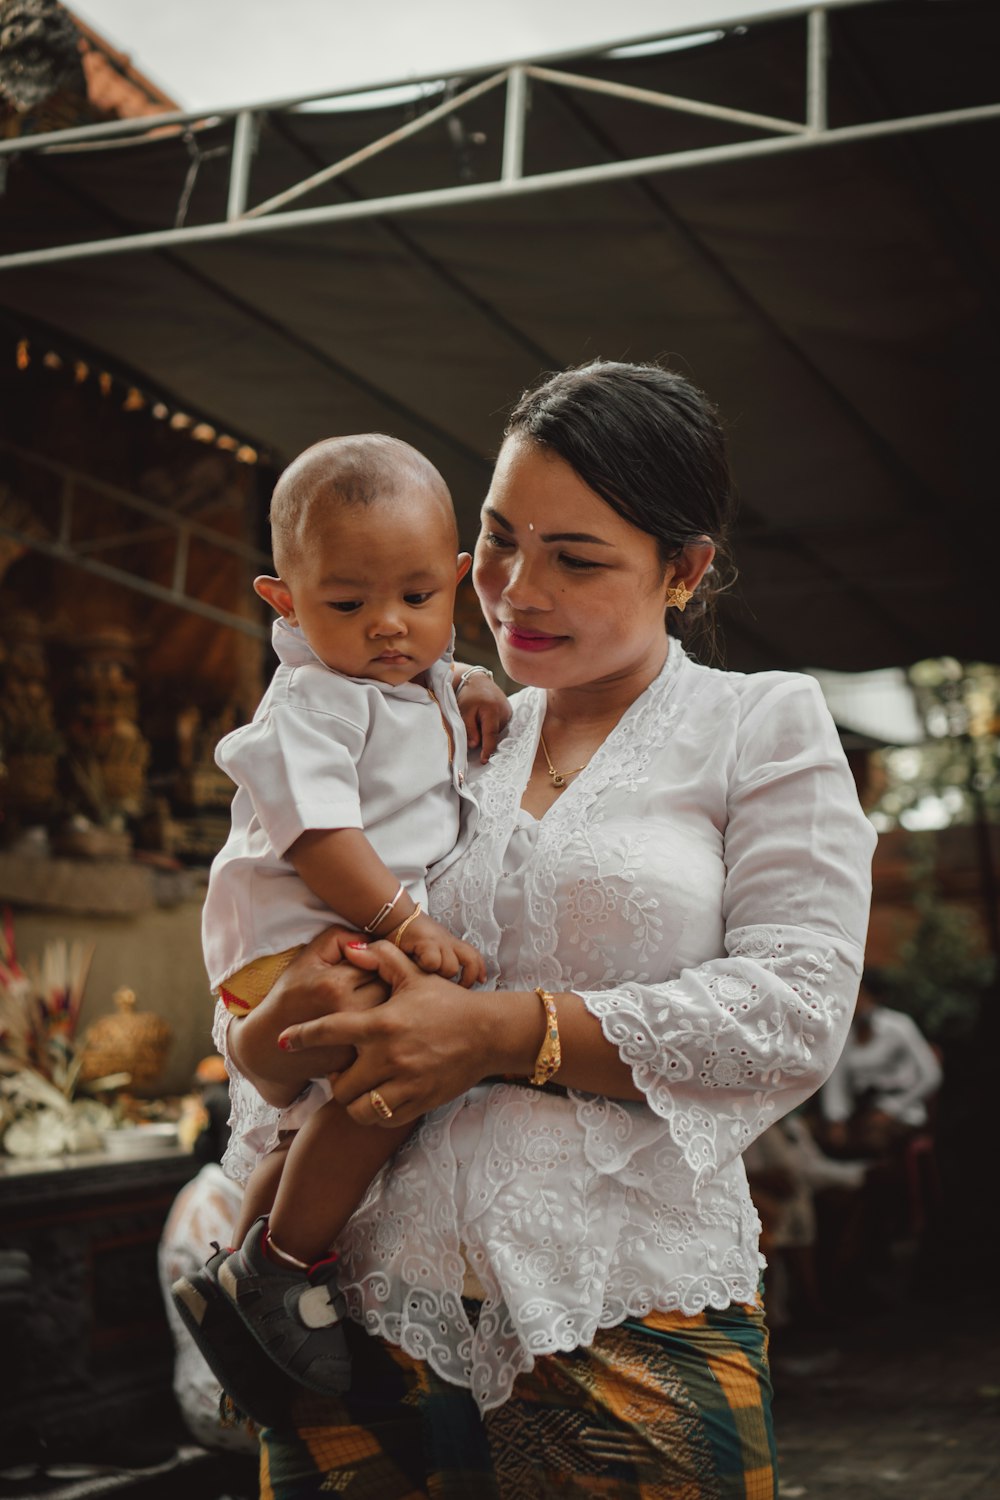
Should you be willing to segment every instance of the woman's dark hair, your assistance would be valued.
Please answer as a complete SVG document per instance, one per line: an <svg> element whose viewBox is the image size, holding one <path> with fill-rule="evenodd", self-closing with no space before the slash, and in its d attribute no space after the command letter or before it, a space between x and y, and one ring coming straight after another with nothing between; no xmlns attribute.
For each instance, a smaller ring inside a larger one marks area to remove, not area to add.
<svg viewBox="0 0 1000 1500"><path fill-rule="evenodd" d="M664 567L689 543L707 537L716 544L717 557L684 614L668 610L668 631L688 637L692 623L705 627L714 645L713 617L715 597L733 581L726 547L734 500L723 431L716 409L699 389L682 376L658 365L597 361L546 376L522 395L511 413L504 436L525 435L558 455L619 515L656 540Z"/></svg>

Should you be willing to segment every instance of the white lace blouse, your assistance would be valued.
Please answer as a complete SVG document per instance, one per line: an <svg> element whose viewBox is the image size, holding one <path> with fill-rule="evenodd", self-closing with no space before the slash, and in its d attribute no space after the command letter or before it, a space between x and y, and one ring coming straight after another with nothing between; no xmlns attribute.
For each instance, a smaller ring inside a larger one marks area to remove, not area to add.
<svg viewBox="0 0 1000 1500"><path fill-rule="evenodd" d="M499 1405L538 1356L591 1342L597 1329L658 1309L689 1313L755 1299L759 1274L758 1230L740 1154L752 1138L815 1091L833 1067L846 1035L862 963L875 833L861 811L835 728L814 680L786 673L734 674L697 666L672 640L667 664L552 808L536 823L519 809L542 726L544 693L530 688L516 695L509 732L489 764L472 773L481 816L471 847L432 885L432 914L481 948L495 988L577 992L629 1066L645 1105L573 1092L566 1098L511 1084L485 1084L430 1114L372 1187L338 1243L353 1317L473 1393L484 1410ZM238 1123L268 1115L252 1090L236 1075L233 1102ZM473 1328L460 1295L467 1263L478 1276L486 1298Z"/></svg>

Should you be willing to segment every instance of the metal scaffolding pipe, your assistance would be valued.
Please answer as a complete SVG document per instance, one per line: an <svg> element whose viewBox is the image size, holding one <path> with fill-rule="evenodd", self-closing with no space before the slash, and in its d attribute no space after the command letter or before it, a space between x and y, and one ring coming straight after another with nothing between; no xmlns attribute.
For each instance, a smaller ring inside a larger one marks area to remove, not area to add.
<svg viewBox="0 0 1000 1500"><path fill-rule="evenodd" d="M527 99L528 84L525 67L515 67L510 70L507 77L501 179L505 183L512 183L522 178L526 127Z"/></svg>
<svg viewBox="0 0 1000 1500"><path fill-rule="evenodd" d="M422 131L502 83L507 74L497 73L430 110L413 120L335 163L328 166L280 193L257 205L245 214L246 219L256 219L280 208L404 140Z"/></svg>
<svg viewBox="0 0 1000 1500"><path fill-rule="evenodd" d="M68 547L71 541L74 493L74 481L67 473L63 478L60 494L59 515L59 523L57 538L59 544Z"/></svg>
<svg viewBox="0 0 1000 1500"><path fill-rule="evenodd" d="M9 537L32 551L39 552L87 572L122 585L149 598L178 607L219 624L225 625L261 640L270 639L270 629L261 624L138 576L93 558L84 557L56 542L28 535L0 520L0 536Z"/></svg>
<svg viewBox="0 0 1000 1500"><path fill-rule="evenodd" d="M183 529L191 536L241 558L255 566L270 564L270 557L259 549L184 515L109 483L82 473L56 461L44 458L13 443L0 439L0 449L20 460L58 476L63 481L59 542L68 543L70 536L72 502L76 487L80 485L159 522L173 532Z"/></svg>
<svg viewBox="0 0 1000 1500"><path fill-rule="evenodd" d="M182 526L177 530L172 585L173 593L179 597L186 597L186 585L189 551L190 534L186 527Z"/></svg>
<svg viewBox="0 0 1000 1500"><path fill-rule="evenodd" d="M227 220L231 222L238 220L246 210L250 172L255 147L256 119L251 111L241 111L236 117L231 161L227 210Z"/></svg>
<svg viewBox="0 0 1000 1500"><path fill-rule="evenodd" d="M821 7L809 11L807 25L807 124L811 132L825 132L828 127L827 68L829 46L827 14Z"/></svg>
<svg viewBox="0 0 1000 1500"><path fill-rule="evenodd" d="M599 164L587 167L533 175L506 182L500 180L350 202L266 217L164 230L22 252L0 257L0 271L159 249L181 250L190 245L219 243L253 234L320 227L329 224L489 202L500 198L564 190L650 175L781 155L802 150L847 145L933 129L982 123L1000 118L1000 103L842 127Z"/></svg>
<svg viewBox="0 0 1000 1500"><path fill-rule="evenodd" d="M661 108L777 132L800 133L805 129L802 123L668 94L643 88L530 65L525 71L530 77L550 83L628 100Z"/></svg>

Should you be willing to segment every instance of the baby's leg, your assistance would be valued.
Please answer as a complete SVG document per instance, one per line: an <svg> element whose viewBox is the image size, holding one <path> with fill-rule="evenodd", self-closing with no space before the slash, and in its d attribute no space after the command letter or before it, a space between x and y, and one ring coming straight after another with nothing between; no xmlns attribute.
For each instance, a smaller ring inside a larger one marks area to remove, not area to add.
<svg viewBox="0 0 1000 1500"><path fill-rule="evenodd" d="M378 1171L411 1132L411 1125L388 1129L358 1124L332 1099L306 1121L290 1143L269 1222L269 1235L275 1247L309 1266L325 1258Z"/></svg>
<svg viewBox="0 0 1000 1500"><path fill-rule="evenodd" d="M247 1183L239 1217L234 1232L233 1244L238 1245L242 1243L252 1225L258 1217L269 1214L274 1204L288 1151L294 1136L294 1131L282 1134L277 1146L259 1161Z"/></svg>
<svg viewBox="0 0 1000 1500"><path fill-rule="evenodd" d="M318 1392L333 1393L346 1390L350 1381L350 1361L344 1329L347 1305L337 1283L339 1264L329 1250L381 1166L408 1135L410 1126L391 1130L357 1125L340 1105L331 1100L309 1118L289 1143L271 1215L256 1219L238 1250L227 1256L216 1274L221 1297L228 1299L256 1341L287 1375Z"/></svg>

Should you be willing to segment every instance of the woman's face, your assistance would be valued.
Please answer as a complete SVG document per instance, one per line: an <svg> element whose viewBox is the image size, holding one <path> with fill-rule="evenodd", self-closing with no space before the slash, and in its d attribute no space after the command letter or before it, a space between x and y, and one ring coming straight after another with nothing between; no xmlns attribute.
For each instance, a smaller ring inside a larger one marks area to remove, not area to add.
<svg viewBox="0 0 1000 1500"><path fill-rule="evenodd" d="M656 541L614 512L564 460L525 437L515 435L504 442L482 513L482 528L475 552L473 580L486 619L494 635L504 670L517 682L550 688L595 685L640 674L656 675L666 657L665 595L678 569L660 562Z"/></svg>

